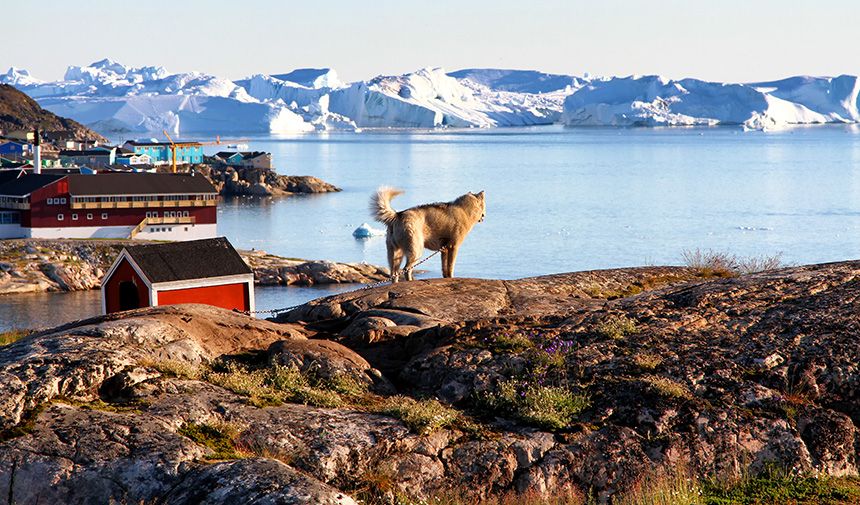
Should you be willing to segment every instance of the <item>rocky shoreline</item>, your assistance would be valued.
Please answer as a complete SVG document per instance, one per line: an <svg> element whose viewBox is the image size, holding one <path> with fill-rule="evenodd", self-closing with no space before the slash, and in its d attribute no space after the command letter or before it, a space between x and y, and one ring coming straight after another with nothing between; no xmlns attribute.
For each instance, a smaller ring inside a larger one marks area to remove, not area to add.
<svg viewBox="0 0 860 505"><path fill-rule="evenodd" d="M0 348L0 503L319 503L328 504L429 502L437 497L458 496L462 504L506 496L575 497L607 503L660 476L730 479L775 465L802 474L858 477L860 366L860 261L794 267L726 278L706 278L686 267L650 267L571 273L516 280L434 279L400 283L318 299L268 322L199 304L142 309L79 321L32 335Z"/></svg>
<svg viewBox="0 0 860 505"><path fill-rule="evenodd" d="M87 290L100 288L102 278L118 254L126 245L146 242L125 240L19 239L0 240L0 295L30 292ZM255 273L255 285L287 285L304 286L341 283L366 283L379 281L388 277L388 268L356 263L338 263L327 261L311 261L285 258L254 250L250 251L238 251Z"/></svg>
<svg viewBox="0 0 860 505"><path fill-rule="evenodd" d="M274 196L296 194L310 194L334 192L341 192L340 188L312 176L287 176L281 175L270 169L243 167L234 167L217 163L191 165L190 168L203 174L213 183L222 196Z"/></svg>

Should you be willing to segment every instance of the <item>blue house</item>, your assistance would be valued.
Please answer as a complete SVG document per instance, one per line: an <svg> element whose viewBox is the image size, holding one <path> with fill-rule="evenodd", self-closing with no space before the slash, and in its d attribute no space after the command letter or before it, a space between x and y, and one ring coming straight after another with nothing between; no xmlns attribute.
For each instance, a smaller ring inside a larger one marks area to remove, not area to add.
<svg viewBox="0 0 860 505"><path fill-rule="evenodd" d="M137 155L149 155L152 165L171 164L173 161L173 145L168 142L159 142L155 140L149 141L126 141L122 147L127 150ZM203 144L195 142L183 142L181 143L176 143L176 161L178 164L203 163Z"/></svg>
<svg viewBox="0 0 860 505"><path fill-rule="evenodd" d="M0 155L8 155L20 157L24 156L26 154L32 154L33 150L33 146L27 143L4 139L0 139Z"/></svg>

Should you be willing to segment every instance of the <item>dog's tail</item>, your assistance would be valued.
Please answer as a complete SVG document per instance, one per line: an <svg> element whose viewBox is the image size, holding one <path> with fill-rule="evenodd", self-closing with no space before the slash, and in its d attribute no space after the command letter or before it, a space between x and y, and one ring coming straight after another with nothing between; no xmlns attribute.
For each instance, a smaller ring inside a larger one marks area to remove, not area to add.
<svg viewBox="0 0 860 505"><path fill-rule="evenodd" d="M396 219L397 213L390 205L390 200L394 197L404 192L388 186L382 186L376 191L375 195L371 198L370 207L371 213L376 220L387 225L391 224Z"/></svg>

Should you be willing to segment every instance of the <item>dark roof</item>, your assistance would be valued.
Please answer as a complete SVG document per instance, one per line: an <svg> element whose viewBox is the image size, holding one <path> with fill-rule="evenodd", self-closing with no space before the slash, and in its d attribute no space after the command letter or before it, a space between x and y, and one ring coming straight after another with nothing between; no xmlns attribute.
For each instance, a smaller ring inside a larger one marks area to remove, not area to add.
<svg viewBox="0 0 860 505"><path fill-rule="evenodd" d="M0 186L18 178L25 173L20 169L0 169Z"/></svg>
<svg viewBox="0 0 860 505"><path fill-rule="evenodd" d="M141 269L150 282L157 283L204 278L209 278L253 273L225 237L190 241L129 246L124 249Z"/></svg>
<svg viewBox="0 0 860 505"><path fill-rule="evenodd" d="M69 175L69 193L74 196L136 195L187 194L194 194L217 193L218 191L204 175L164 173L127 172L105 172L94 175L90 174Z"/></svg>
<svg viewBox="0 0 860 505"><path fill-rule="evenodd" d="M58 175L71 174L80 174L82 170L78 167L61 167L59 168L42 168L41 171L42 174Z"/></svg>
<svg viewBox="0 0 860 505"><path fill-rule="evenodd" d="M98 156L107 156L111 154L112 149L108 148L98 147L94 147L89 149L83 150L61 150L59 153L60 156L73 157Z"/></svg>
<svg viewBox="0 0 860 505"><path fill-rule="evenodd" d="M155 140L149 141L145 141L129 140L124 143L136 146L164 146L169 147L173 144L168 141L162 142ZM184 146L202 146L202 143L194 141L177 141L175 145Z"/></svg>
<svg viewBox="0 0 860 505"><path fill-rule="evenodd" d="M0 194L10 196L22 197L30 194L34 191L53 183L67 176L65 175L41 174L26 174L18 178L0 186Z"/></svg>

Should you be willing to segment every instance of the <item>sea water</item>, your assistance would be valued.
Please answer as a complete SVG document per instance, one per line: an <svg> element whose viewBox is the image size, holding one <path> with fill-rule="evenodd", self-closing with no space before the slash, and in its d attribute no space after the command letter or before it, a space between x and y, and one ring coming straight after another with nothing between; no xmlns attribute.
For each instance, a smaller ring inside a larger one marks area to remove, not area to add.
<svg viewBox="0 0 860 505"><path fill-rule="evenodd" d="M454 276L496 279L511 279L573 271L633 266L681 264L684 250L712 250L742 256L780 255L785 264L801 264L856 259L860 246L860 128L855 125L818 125L746 132L737 127L689 128L567 128L559 126L493 129L393 130L250 136L250 150L271 152L277 172L286 175L313 175L344 190L337 193L301 196L224 198L218 206L218 232L240 249L256 249L291 258L386 264L385 238L355 239L351 233L365 222L378 229L369 212L369 200L377 187L387 184L406 191L391 202L396 210L429 202L449 201L466 192L486 191L487 217L477 224L460 249ZM257 288L257 309L277 309L357 286L310 288ZM438 256L421 265L424 279L442 276Z"/></svg>

